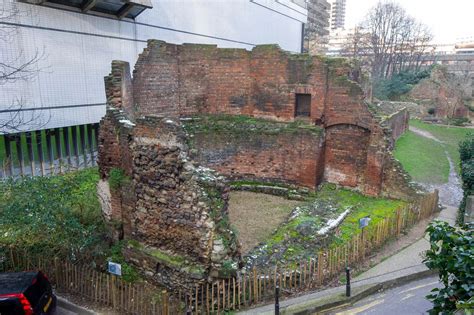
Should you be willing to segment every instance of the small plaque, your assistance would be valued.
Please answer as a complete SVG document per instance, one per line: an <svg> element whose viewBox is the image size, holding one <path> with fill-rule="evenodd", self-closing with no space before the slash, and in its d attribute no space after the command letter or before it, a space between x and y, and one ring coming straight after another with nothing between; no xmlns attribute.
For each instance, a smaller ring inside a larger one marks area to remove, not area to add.
<svg viewBox="0 0 474 315"><path fill-rule="evenodd" d="M361 229L366 227L368 226L371 219L370 217L364 217L359 220L359 226Z"/></svg>
<svg viewBox="0 0 474 315"><path fill-rule="evenodd" d="M108 262L108 272L115 275L120 276L122 275L121 270L121 265L117 263L112 262Z"/></svg>

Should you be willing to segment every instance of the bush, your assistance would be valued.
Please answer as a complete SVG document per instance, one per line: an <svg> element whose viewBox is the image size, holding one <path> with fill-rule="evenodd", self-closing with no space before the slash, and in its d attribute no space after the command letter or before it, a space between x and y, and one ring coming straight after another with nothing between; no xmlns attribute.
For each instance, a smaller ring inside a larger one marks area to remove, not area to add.
<svg viewBox="0 0 474 315"><path fill-rule="evenodd" d="M3 192L0 196L0 246L26 250L32 254L37 253L44 256L53 255L70 258L76 260L81 259L88 260L97 256L102 252L102 241L105 231L101 216L100 206L96 194L96 186L99 176L96 169L90 169L60 176L25 178L7 181L0 184L1 191Z"/></svg>
<svg viewBox="0 0 474 315"><path fill-rule="evenodd" d="M0 225L0 262L3 257L8 259L8 248L13 248L19 252L27 252L29 256L48 257L57 257L85 264L105 271L107 259L122 264L122 279L131 282L139 280L139 276L136 270L126 263L121 253L123 242L112 244L108 238L96 190L99 174L96 168L74 172L59 176L41 177L25 177L0 183ZM121 172L115 171L118 187L127 179Z"/></svg>
<svg viewBox="0 0 474 315"><path fill-rule="evenodd" d="M430 76L431 69L420 71L406 71L395 74L391 77L387 79L382 79L377 81L374 85L374 94L376 98L383 100L398 100L401 96L410 92L414 85L421 81L423 79Z"/></svg>
<svg viewBox="0 0 474 315"><path fill-rule="evenodd" d="M450 125L459 126L463 126L468 123L470 122L469 118L463 117L459 118L450 118L447 120L447 124Z"/></svg>
<svg viewBox="0 0 474 315"><path fill-rule="evenodd" d="M445 288L435 288L427 298L433 302L433 307L430 313L437 314L449 314L458 309L468 309L474 295L474 261L474 236L473 231L474 225L467 226L464 230L460 229L456 229L445 222L435 221L428 226L427 231L430 236L430 248L426 253L426 257L423 262L431 269L438 270L440 280Z"/></svg>
<svg viewBox="0 0 474 315"><path fill-rule="evenodd" d="M459 209L457 221L461 225L464 221L464 217L467 197L474 194L474 134L470 133L465 140L461 142L459 148L461 164L461 178L463 183L463 187L464 195Z"/></svg>

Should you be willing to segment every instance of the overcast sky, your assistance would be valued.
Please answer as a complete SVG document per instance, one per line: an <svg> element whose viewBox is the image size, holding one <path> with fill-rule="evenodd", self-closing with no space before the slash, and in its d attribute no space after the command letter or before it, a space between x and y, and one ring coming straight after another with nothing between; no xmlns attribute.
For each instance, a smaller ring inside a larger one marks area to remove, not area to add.
<svg viewBox="0 0 474 315"><path fill-rule="evenodd" d="M405 8L407 12L430 27L435 37L434 41L438 43L455 43L456 41L465 40L468 36L474 42L474 0L393 0ZM362 20L371 7L373 7L379 0L347 0L346 11L346 28L350 28Z"/></svg>

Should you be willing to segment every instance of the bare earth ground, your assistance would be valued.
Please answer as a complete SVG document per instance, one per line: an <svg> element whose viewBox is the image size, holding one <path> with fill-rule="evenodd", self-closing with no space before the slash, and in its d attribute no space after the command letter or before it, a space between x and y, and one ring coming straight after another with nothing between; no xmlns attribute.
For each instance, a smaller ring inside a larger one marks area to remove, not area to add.
<svg viewBox="0 0 474 315"><path fill-rule="evenodd" d="M284 222L290 213L297 205L302 203L297 201L288 200L282 197L258 193L243 191L234 191L230 193L229 208L229 215L231 224L236 227L242 247L242 254L246 253L258 244L268 238L279 225Z"/></svg>

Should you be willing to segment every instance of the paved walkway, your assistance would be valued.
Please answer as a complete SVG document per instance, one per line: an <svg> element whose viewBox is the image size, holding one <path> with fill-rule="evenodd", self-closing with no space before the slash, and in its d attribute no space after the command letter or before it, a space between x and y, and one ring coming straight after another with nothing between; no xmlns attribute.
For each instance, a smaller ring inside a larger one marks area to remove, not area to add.
<svg viewBox="0 0 474 315"><path fill-rule="evenodd" d="M397 253L355 278L354 282L375 277L379 277L387 274L388 273L397 273L401 275L405 274L407 270L427 270L427 267L422 263L423 257L423 253L430 247L427 235L416 242ZM458 209L447 205L438 215L438 219L445 221L454 226Z"/></svg>
<svg viewBox="0 0 474 315"><path fill-rule="evenodd" d="M429 248L429 243L426 236L392 256L355 278L352 284L353 290L371 285L384 282L411 275L419 272L428 271L427 267L422 262L422 253ZM345 291L345 285L340 287L332 288L322 291L290 299L280 302L281 310L288 307L303 304L313 300L323 299L338 294L343 294ZM448 206L439 213L438 219L445 221L451 225L455 224L457 208ZM261 307L241 312L241 314L274 314L274 305L268 305Z"/></svg>

